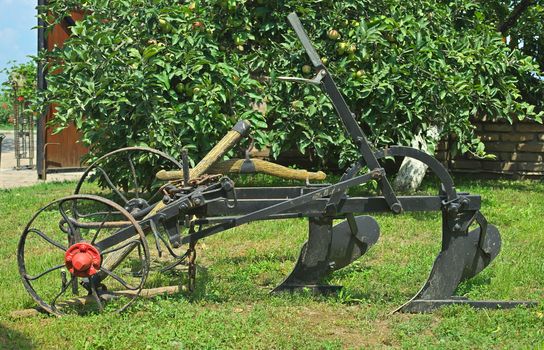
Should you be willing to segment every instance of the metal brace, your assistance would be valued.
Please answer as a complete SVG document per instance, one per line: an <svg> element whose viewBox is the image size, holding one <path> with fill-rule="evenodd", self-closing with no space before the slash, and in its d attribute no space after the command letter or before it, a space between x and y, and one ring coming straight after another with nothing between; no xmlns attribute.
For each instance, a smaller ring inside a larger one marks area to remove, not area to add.
<svg viewBox="0 0 544 350"><path fill-rule="evenodd" d="M291 82L305 83L315 85L321 85L322 79L326 76L327 72L325 69L320 69L314 78L310 79L294 77L290 77L282 76L278 77L279 80Z"/></svg>

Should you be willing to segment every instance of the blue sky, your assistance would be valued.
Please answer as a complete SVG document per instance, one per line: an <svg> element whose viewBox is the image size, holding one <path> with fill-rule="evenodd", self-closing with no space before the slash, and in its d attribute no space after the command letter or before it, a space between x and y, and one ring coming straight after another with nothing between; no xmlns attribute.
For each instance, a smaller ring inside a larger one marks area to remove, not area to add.
<svg viewBox="0 0 544 350"><path fill-rule="evenodd" d="M14 61L22 63L30 60L27 56L36 54L37 46L37 31L32 29L37 24L36 11L37 0L0 0L0 70L11 65L7 62ZM5 81L6 77L5 73L0 73L0 82Z"/></svg>

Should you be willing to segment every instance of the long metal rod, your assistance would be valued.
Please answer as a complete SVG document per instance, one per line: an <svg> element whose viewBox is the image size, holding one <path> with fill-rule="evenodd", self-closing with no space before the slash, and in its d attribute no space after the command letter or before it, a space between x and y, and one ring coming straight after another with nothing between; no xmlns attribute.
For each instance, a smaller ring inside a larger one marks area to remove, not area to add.
<svg viewBox="0 0 544 350"><path fill-rule="evenodd" d="M352 139L358 147L362 157L370 169L375 169L381 167L371 148L366 136L360 127L346 102L335 83L333 78L327 70L323 68L326 73L322 80L322 85L324 90L329 97L342 121L345 128ZM383 193L392 211L397 214L402 212L402 206L398 200L391 185L386 176L384 176L379 181Z"/></svg>
<svg viewBox="0 0 544 350"><path fill-rule="evenodd" d="M238 203L236 208L228 208L224 201L219 200L208 203L205 209L203 217L208 218L213 218L225 216L232 216L245 215L250 212L283 202L282 199L257 198L255 199L246 199L242 200L238 199ZM388 204L383 196L375 197L349 197L340 202L335 213L330 216L341 217L348 213L382 213L390 211ZM406 212L423 212L440 211L443 207L444 196L399 196L398 198ZM307 203L303 206L299 207L295 210L288 210L283 212L282 215L291 215L294 217L304 217L315 214L322 215L327 212L328 198L323 198ZM465 196L469 202L465 210L479 210L481 206L481 198L476 195Z"/></svg>
<svg viewBox="0 0 544 350"><path fill-rule="evenodd" d="M182 238L181 244L193 242L199 239L254 220L260 220L268 216L288 210L333 194L339 191L368 182L373 179L378 179L384 174L384 170L380 168L370 172L342 182L313 191L295 198L285 200L279 203L266 208L251 212L239 218L233 222L220 224L206 229ZM191 195L187 195L169 204L153 215L140 222L139 223L145 231L149 225L149 220L153 220L158 215L163 216L163 220L167 220L180 215L180 205L190 200ZM116 233L95 244L95 246L102 251L128 239L136 234L132 226L121 229Z"/></svg>
<svg viewBox="0 0 544 350"><path fill-rule="evenodd" d="M371 170L381 168L381 167L372 150L366 136L360 127L346 102L334 81L331 75L325 67L311 42L296 13L292 13L288 15L288 20L295 31L307 54L316 68L319 70L318 74L321 79L321 85L323 90L329 97L347 132L357 146L366 164ZM392 211L397 214L402 212L402 206L396 197L393 189L386 176L384 176L379 181L380 187Z"/></svg>
<svg viewBox="0 0 544 350"><path fill-rule="evenodd" d="M385 172L380 168L363 175L317 190L290 200L284 201L275 205L255 211L226 223L220 224L189 235L182 237L181 242L183 244L196 242L198 240L222 231L253 221L259 220L267 217L302 205L309 202L314 201L323 197L331 195L339 191L342 191L350 187L362 184L374 179L379 179Z"/></svg>

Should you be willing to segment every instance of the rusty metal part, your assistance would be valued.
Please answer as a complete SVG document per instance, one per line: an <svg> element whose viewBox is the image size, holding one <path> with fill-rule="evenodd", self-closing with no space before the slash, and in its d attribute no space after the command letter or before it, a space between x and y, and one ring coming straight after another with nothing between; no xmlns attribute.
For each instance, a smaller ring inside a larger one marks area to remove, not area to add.
<svg viewBox="0 0 544 350"><path fill-rule="evenodd" d="M202 185L219 180L219 179L224 176L220 174L213 174L211 175L205 174L202 175L196 178L189 180L189 185L194 187Z"/></svg>
<svg viewBox="0 0 544 350"><path fill-rule="evenodd" d="M196 187L210 183L215 182L224 176L221 174L204 174L196 178L193 178L188 181L187 186ZM170 181L162 187L163 193L170 195L173 193L179 192L182 188L186 187L185 180L181 179L177 179L179 180L174 180Z"/></svg>
<svg viewBox="0 0 544 350"><path fill-rule="evenodd" d="M195 264L197 254L195 249L196 241L195 243L191 243L189 246L188 253L188 289L190 292L194 292L196 285L196 262Z"/></svg>

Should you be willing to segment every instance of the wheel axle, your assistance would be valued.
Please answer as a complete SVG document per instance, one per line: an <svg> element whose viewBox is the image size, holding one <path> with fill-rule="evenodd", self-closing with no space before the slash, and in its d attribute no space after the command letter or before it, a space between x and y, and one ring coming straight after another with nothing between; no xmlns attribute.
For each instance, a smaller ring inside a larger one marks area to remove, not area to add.
<svg viewBox="0 0 544 350"><path fill-rule="evenodd" d="M95 247L88 243L84 242L80 242L72 245L65 253L65 265L72 275L79 277L89 277L97 273L100 268L101 263L101 259L99 251Z"/></svg>

